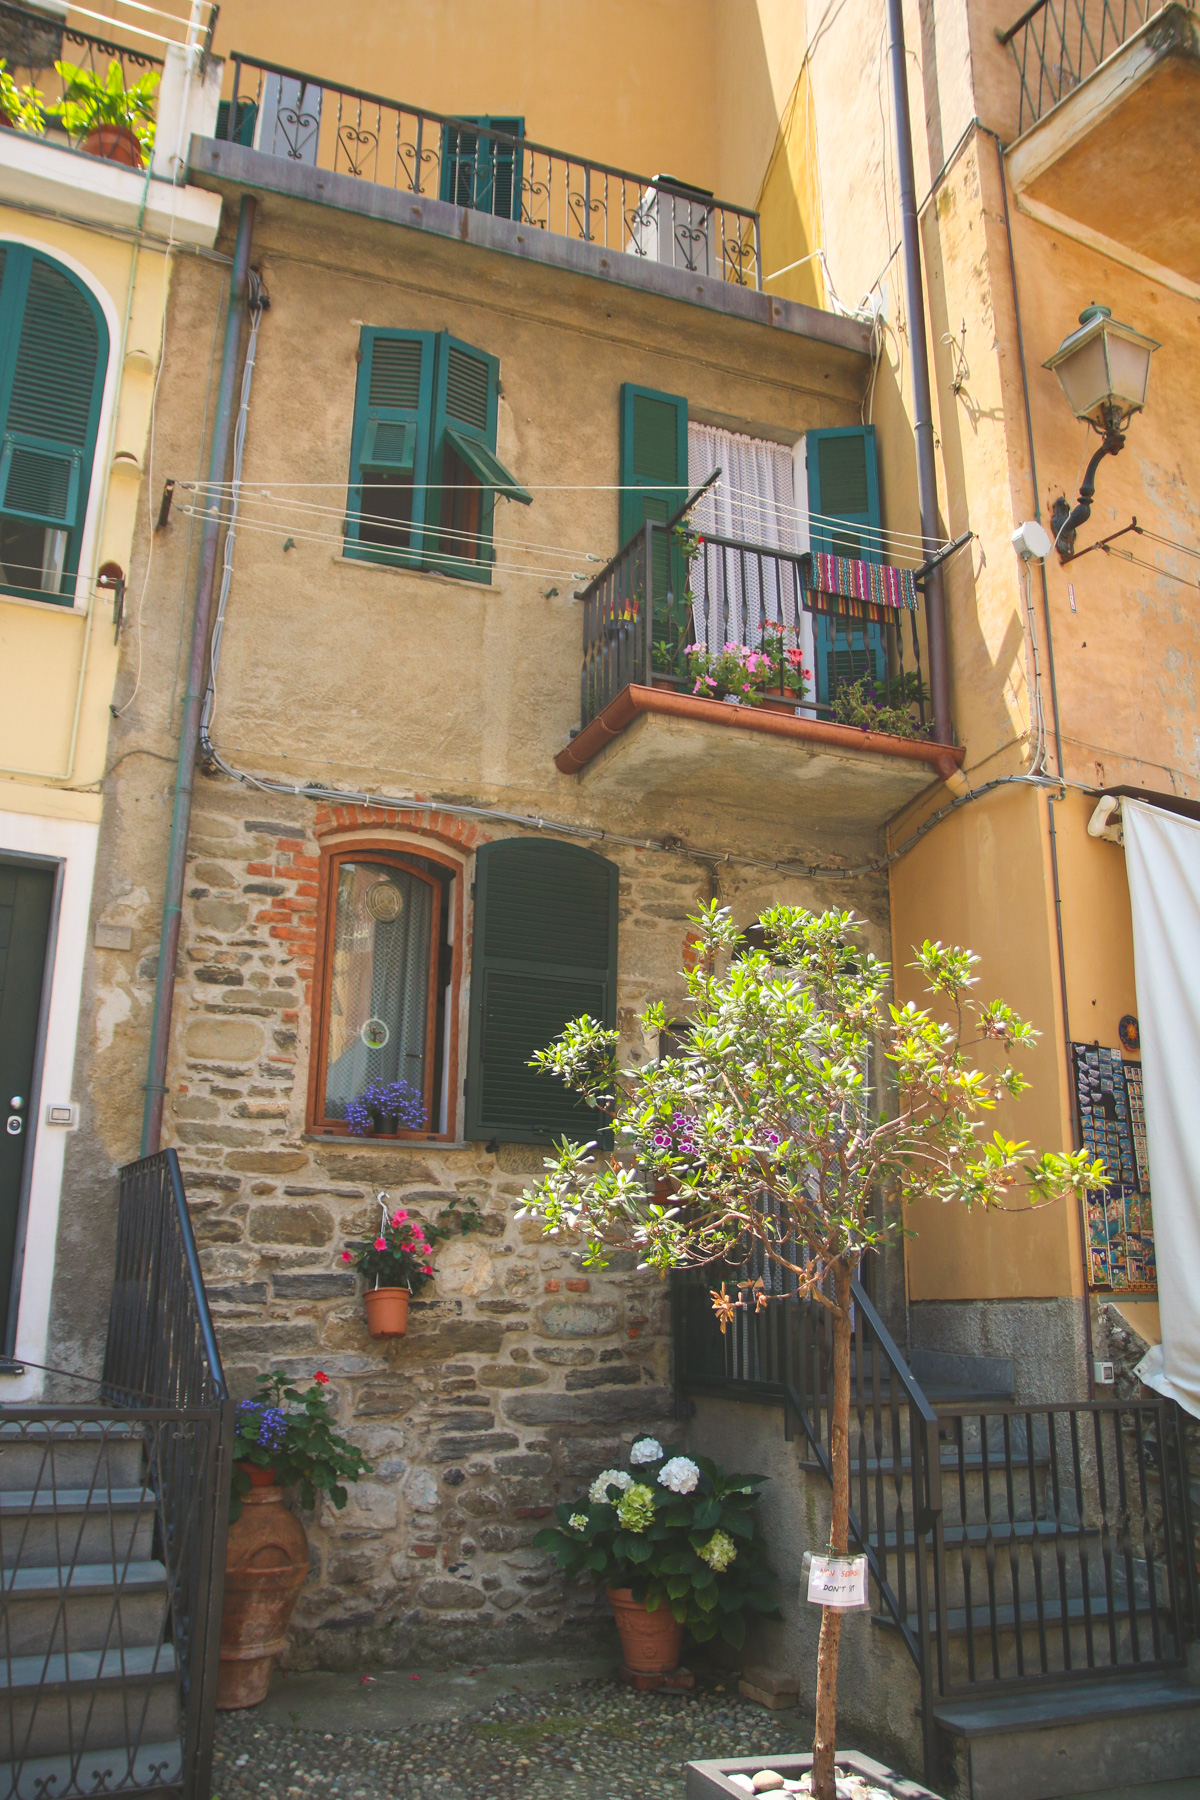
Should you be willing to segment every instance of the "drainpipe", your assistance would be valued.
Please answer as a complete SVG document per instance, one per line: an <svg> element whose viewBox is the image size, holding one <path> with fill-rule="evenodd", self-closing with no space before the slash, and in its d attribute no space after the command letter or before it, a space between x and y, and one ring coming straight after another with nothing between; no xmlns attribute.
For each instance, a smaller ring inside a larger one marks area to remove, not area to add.
<svg viewBox="0 0 1200 1800"><path fill-rule="evenodd" d="M915 189L902 0L887 0L900 200L901 232L909 328L921 528L927 554L932 554L938 543L937 485L918 220ZM935 736L942 744L951 742L949 675L943 573L940 566L927 575L924 589L929 652L930 686Z"/></svg>
<svg viewBox="0 0 1200 1800"><path fill-rule="evenodd" d="M243 194L239 214L210 457L209 496L203 529L185 697L182 717L146 1081L141 1154L149 1155L160 1149L170 1029L179 938L186 855L202 706L206 687L214 581L221 528L219 494L228 470L238 355L247 306L250 249L256 209L255 198Z"/></svg>

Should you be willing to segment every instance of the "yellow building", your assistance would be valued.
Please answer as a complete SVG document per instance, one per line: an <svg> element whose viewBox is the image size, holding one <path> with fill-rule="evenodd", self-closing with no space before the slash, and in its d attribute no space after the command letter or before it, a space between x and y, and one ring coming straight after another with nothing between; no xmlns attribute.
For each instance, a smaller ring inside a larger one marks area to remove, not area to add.
<svg viewBox="0 0 1200 1800"><path fill-rule="evenodd" d="M10 1397L41 1391L65 1147L80 1118L74 1068L85 959L123 941L120 926L92 935L89 919L112 703L123 633L143 596L128 581L135 520L151 445L149 432L171 275L178 258L211 255L220 212L215 200L177 179L183 133L202 124L213 65L204 55L204 23L185 9L113 44L90 35L67 12L4 10L0 38L17 110L31 84L43 98L0 129L0 322L4 418L0 554L0 914L4 922L4 973L0 1004L6 1132L3 1142L0 1274ZM104 78L115 61L128 88L145 83L158 136L142 167L110 160L81 124L48 111L64 89L57 62Z"/></svg>
<svg viewBox="0 0 1200 1800"><path fill-rule="evenodd" d="M1190 184L1194 15L1173 5L1077 67L1046 6L1017 24L987 2L899 14L758 0L419 6L327 10L227 0L176 117L176 184L87 162L142 197L104 231L37 216L114 270L96 290L115 358L101 511L78 512L75 598L3 600L35 658L63 652L53 710L15 677L12 788L40 829L91 833L74 926L80 1120L26 1357L87 1372L99 1366L109 1291L95 1276L95 1222L111 1223L111 1169L164 1145L179 1158L222 1357L237 1394L267 1367L329 1375L345 1425L376 1466L345 1513L313 1518L311 1571L286 1654L293 1668L594 1639L596 1610L556 1587L530 1543L549 1486L570 1493L644 1429L773 1473L767 1524L789 1594L756 1649L811 1677L817 1613L795 1598L799 1554L828 1540L826 1351L815 1306L780 1340L751 1325L729 1341L631 1264L588 1277L513 1210L554 1133L587 1126L528 1060L581 1007L618 1026L626 1055L659 1055L636 1024L647 998L678 1004L695 902L718 898L746 931L775 902L855 908L909 998L908 946L930 936L974 947L984 980L1040 1028L1029 1097L998 1125L1050 1149L1077 1141L1076 1044L1103 1051L1131 1128L1137 1015L1127 889L1117 844L1088 830L1101 795L1139 792L1184 808L1196 781L1187 452L1196 409L1195 282L1188 231L1144 194L1147 166ZM982 1219L927 1213L856 1298L856 1506L876 1617L850 1616L843 1635L845 1719L971 1800L1036 1800L1089 1786L1103 1715L1115 1779L1196 1771L1197 1709L1180 1673L1197 1623L1178 1415L1135 1385L1131 1366L1157 1336L1146 1176L1132 1131L1119 1208ZM1063 564L1037 526L1074 497L1093 442L1045 364L1093 301L1156 343L1149 396ZM346 1257L395 1202L452 1232L469 1201L482 1230L444 1246L403 1341L373 1336ZM104 562L127 587L118 642L95 597ZM69 152L0 131L0 163ZM1036 1733L1041 1682L1057 1695L1053 1745ZM778 1407L807 1443L798 1481ZM1117 1537L1129 1554L1117 1574L1094 1551ZM1148 1750L1144 1722L1182 1721Z"/></svg>

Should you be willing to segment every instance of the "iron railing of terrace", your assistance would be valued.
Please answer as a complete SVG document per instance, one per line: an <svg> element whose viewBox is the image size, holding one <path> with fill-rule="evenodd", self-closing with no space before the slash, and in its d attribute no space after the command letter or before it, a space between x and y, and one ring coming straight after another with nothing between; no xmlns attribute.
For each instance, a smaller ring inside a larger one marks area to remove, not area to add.
<svg viewBox="0 0 1200 1800"><path fill-rule="evenodd" d="M1010 47L1020 75L1019 135L1046 115L1170 0L1037 0L1008 29L996 32L1000 43ZM1182 0L1190 8L1195 0Z"/></svg>

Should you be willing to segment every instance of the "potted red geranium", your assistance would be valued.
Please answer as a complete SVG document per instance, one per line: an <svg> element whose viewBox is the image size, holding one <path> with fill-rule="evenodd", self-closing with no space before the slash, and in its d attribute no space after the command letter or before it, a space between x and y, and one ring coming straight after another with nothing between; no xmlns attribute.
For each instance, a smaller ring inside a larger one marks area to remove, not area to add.
<svg viewBox="0 0 1200 1800"><path fill-rule="evenodd" d="M380 1228L374 1239L353 1243L342 1252L342 1261L354 1264L366 1284L364 1297L371 1336L401 1336L405 1334L410 1296L419 1293L434 1275L430 1259L434 1244L447 1234L431 1226L429 1236L418 1220L414 1221L403 1207L389 1213L384 1205Z"/></svg>

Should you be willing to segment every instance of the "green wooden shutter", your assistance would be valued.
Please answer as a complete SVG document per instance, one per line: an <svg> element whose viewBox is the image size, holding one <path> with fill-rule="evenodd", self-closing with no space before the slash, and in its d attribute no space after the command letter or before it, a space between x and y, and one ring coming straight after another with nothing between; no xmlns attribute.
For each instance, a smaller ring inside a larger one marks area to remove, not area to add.
<svg viewBox="0 0 1200 1800"><path fill-rule="evenodd" d="M549 1045L569 1020L586 1012L608 1027L615 1022L618 885L618 866L593 852L554 841L515 839L482 847L477 858L470 1007L466 1128L467 1138L544 1143L562 1136L591 1141L603 1134L604 1118L554 1078L528 1067L530 1056Z"/></svg>
<svg viewBox="0 0 1200 1800"><path fill-rule="evenodd" d="M441 149L440 197L455 204L512 219L520 219L524 155L517 146L486 135L489 129L517 139L524 137L524 117L479 116L463 115L461 122L448 123L442 128Z"/></svg>
<svg viewBox="0 0 1200 1800"><path fill-rule="evenodd" d="M415 561L423 554L429 472L436 341L433 333L363 327L360 338L360 359L353 416L346 541L348 555L376 560ZM408 550L363 540L361 514L373 512L369 489L364 490L364 477L376 471L383 475L412 474L410 543Z"/></svg>
<svg viewBox="0 0 1200 1800"><path fill-rule="evenodd" d="M685 398L625 383L621 391L620 492L620 542L623 547L647 521L666 521L685 503L688 491L687 432L687 402ZM654 534L652 569L653 635L657 638L669 634L667 607L668 592L679 602L673 610L678 614L687 577L682 557L663 532Z"/></svg>
<svg viewBox="0 0 1200 1800"><path fill-rule="evenodd" d="M873 426L810 431L806 436L807 480L812 550L872 562L883 562L878 534L881 522L875 437ZM816 700L829 704L838 686L868 675L881 684L886 680L886 656L882 628L819 614L815 620Z"/></svg>
<svg viewBox="0 0 1200 1800"><path fill-rule="evenodd" d="M78 280L59 265L22 245L4 245L0 279L0 515L68 533L62 588L76 572L108 358L109 336L98 302Z"/></svg>
<svg viewBox="0 0 1200 1800"><path fill-rule="evenodd" d="M498 358L441 332L437 341L437 364L433 416L433 446L430 481L435 487L443 481L448 450L463 458L481 481L478 559L443 553L439 560L449 572L471 579L489 581L492 558L491 539L494 511L495 490L471 453L472 445L494 452L496 441L499 382ZM441 524L449 526L452 495L437 495Z"/></svg>

